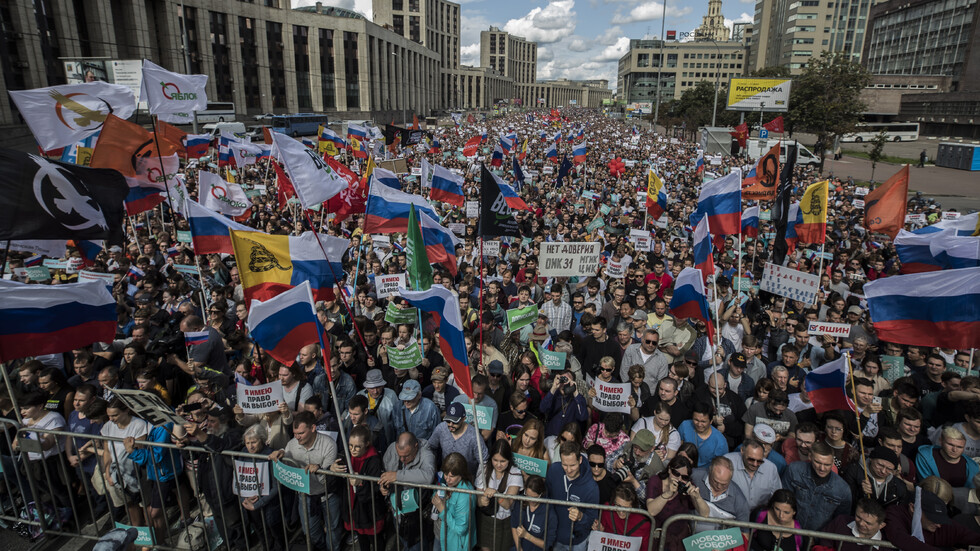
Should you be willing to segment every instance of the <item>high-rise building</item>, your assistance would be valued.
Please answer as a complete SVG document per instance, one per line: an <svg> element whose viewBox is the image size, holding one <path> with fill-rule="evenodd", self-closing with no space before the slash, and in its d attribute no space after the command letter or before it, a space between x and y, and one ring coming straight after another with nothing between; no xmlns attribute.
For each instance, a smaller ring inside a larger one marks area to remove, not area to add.
<svg viewBox="0 0 980 551"><path fill-rule="evenodd" d="M702 24L695 32L695 40L705 40L726 41L730 39L730 34L724 23L724 17L722 13L722 0L709 0L708 9L708 13L704 16Z"/></svg>
<svg viewBox="0 0 980 551"><path fill-rule="evenodd" d="M513 79L515 90L514 98L520 99L522 103L527 104L531 103L532 95L527 85L534 83L536 79L537 59L537 44L494 27L490 27L488 31L481 31L480 40L480 65L496 71L505 77Z"/></svg>
<svg viewBox="0 0 980 551"><path fill-rule="evenodd" d="M658 73L661 87L660 102L680 98L684 91L696 86L698 82L705 80L714 83L726 84L730 77L740 76L744 73L745 51L742 42L728 41L721 42L701 41L688 42L632 39L630 43L629 50L619 61L618 74L618 92L620 99L628 103L656 102Z"/></svg>

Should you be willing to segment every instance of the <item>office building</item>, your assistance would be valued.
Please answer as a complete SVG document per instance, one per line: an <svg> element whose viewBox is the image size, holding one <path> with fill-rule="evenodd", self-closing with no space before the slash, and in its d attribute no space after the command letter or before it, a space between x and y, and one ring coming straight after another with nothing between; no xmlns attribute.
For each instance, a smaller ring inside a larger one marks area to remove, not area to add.
<svg viewBox="0 0 980 551"><path fill-rule="evenodd" d="M686 42L632 39L630 43L629 50L619 61L618 72L618 92L621 100L628 104L635 103L657 102L658 71L660 75L661 91L660 98L662 102L680 98L683 92L694 87L701 81L718 82L724 86L730 77L740 76L744 73L745 51L742 42L730 41L719 42L703 41Z"/></svg>

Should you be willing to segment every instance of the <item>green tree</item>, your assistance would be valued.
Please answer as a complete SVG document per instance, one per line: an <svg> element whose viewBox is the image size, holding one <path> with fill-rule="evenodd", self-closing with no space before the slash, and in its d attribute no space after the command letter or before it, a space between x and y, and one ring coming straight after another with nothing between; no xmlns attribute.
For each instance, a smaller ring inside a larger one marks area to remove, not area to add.
<svg viewBox="0 0 980 551"><path fill-rule="evenodd" d="M884 147L888 140L886 131L882 130L871 140L868 143L869 148L868 153L868 157L872 164L871 180L874 181L874 174L876 165L884 156Z"/></svg>
<svg viewBox="0 0 980 551"><path fill-rule="evenodd" d="M789 110L789 130L810 132L817 135L816 153L820 156L822 172L826 148L837 138L853 131L867 105L859 97L870 80L870 73L858 63L852 61L845 55L824 52L820 57L812 60L801 75L793 80Z"/></svg>
<svg viewBox="0 0 980 551"><path fill-rule="evenodd" d="M767 78L787 78L791 76L791 73L788 67L780 66L774 66L772 67L765 67L752 72L751 77Z"/></svg>
<svg viewBox="0 0 980 551"><path fill-rule="evenodd" d="M716 126L729 126L737 124L738 117L736 113L726 110L727 100L727 88L722 84L716 92L714 81L702 80L696 84L694 88L684 91L680 99L674 100L666 105L666 113L668 120L674 120L684 123L688 132L696 132L698 127L711 125L712 120L712 101L717 101Z"/></svg>

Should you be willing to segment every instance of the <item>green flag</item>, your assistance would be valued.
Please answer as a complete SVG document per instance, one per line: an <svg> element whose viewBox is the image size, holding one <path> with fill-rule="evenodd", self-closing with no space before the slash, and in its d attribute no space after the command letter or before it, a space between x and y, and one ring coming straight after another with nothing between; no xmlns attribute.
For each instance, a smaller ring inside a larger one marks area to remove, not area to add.
<svg viewBox="0 0 980 551"><path fill-rule="evenodd" d="M408 269L409 283L416 290L423 291L429 289L433 283L433 276L432 267L428 260L419 220L414 203L410 208L407 236L406 252Z"/></svg>

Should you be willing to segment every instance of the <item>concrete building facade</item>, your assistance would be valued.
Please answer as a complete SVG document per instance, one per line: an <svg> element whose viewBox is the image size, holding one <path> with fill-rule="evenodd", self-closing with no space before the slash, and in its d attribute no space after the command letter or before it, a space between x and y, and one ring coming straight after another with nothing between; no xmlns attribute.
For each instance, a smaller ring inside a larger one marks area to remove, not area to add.
<svg viewBox="0 0 980 551"><path fill-rule="evenodd" d="M659 98L662 102L680 98L684 91L696 86L698 82L705 80L713 83L717 81L724 85L730 77L741 76L745 70L745 51L742 42L734 41L715 42L709 41L686 42L632 39L627 53L619 60L618 73L618 93L621 100L627 103L656 101L658 72L660 72L661 93ZM663 50L663 63L661 63L661 46Z"/></svg>

